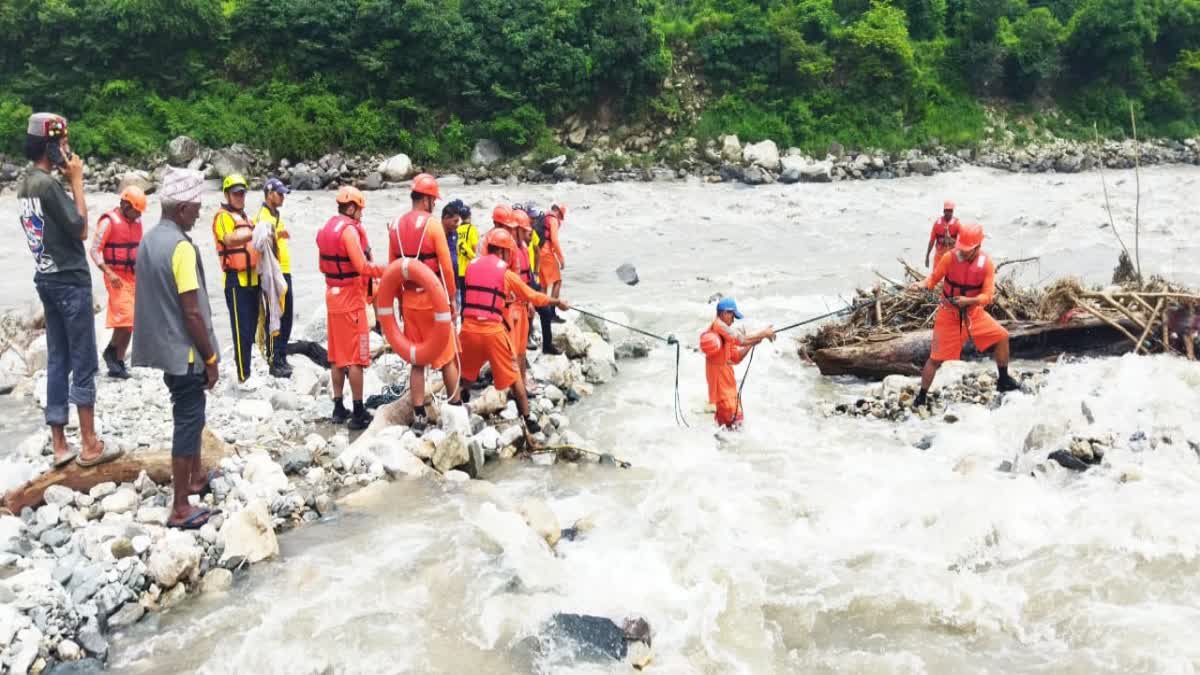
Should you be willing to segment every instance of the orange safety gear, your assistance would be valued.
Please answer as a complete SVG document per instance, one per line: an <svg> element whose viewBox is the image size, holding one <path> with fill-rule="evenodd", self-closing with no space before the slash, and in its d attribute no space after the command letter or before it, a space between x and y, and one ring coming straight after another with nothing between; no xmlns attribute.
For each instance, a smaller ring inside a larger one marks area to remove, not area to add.
<svg viewBox="0 0 1200 675"><path fill-rule="evenodd" d="M951 210L951 211L955 209L955 203L950 200L945 200L943 206L943 210Z"/></svg>
<svg viewBox="0 0 1200 675"><path fill-rule="evenodd" d="M702 353L709 357L715 355L722 349L722 341L719 335L710 330L701 334L699 345Z"/></svg>
<svg viewBox="0 0 1200 675"><path fill-rule="evenodd" d="M377 318L385 337L396 354L412 365L423 366L431 365L447 348L448 344L453 340L451 313L446 293L440 292L442 288L437 276L427 265L413 263L412 258L400 258L389 266L382 279L377 297ZM424 335L421 342L413 344L401 330L396 320L394 305L401 295L401 287L410 284L422 289L431 298L433 306L433 317L432 330Z"/></svg>
<svg viewBox="0 0 1200 675"><path fill-rule="evenodd" d="M416 176L413 181L412 192L440 199L440 193L438 185L435 178L431 175L427 173L423 173Z"/></svg>
<svg viewBox="0 0 1200 675"><path fill-rule="evenodd" d="M491 321L503 321L505 317L506 297L506 285L505 276L508 266L498 255L490 254L477 259L468 265L464 283L465 292L462 313L463 317Z"/></svg>
<svg viewBox="0 0 1200 675"><path fill-rule="evenodd" d="M494 207L492 217L493 223L498 226L509 227L514 227L515 225L513 209L506 205L501 204Z"/></svg>
<svg viewBox="0 0 1200 675"><path fill-rule="evenodd" d="M316 242L319 255L319 269L324 276L328 287L341 287L354 285L360 275L353 267L347 250L342 238L343 231L348 227L355 230L365 257L370 260L370 253L366 233L360 222L343 215L331 217L317 233Z"/></svg>
<svg viewBox="0 0 1200 675"><path fill-rule="evenodd" d="M957 243L957 248L961 250L967 250L981 245L984 239L984 232L982 226L978 224L965 224L960 227Z"/></svg>
<svg viewBox="0 0 1200 675"><path fill-rule="evenodd" d="M243 211L235 211L223 204L214 217L212 226L217 250L220 260L222 270L239 272L256 269L260 253L246 242L235 246L227 246L217 231L217 222L222 213L227 213L233 219L235 226L235 231L244 227L253 230L253 225Z"/></svg>
<svg viewBox="0 0 1200 675"><path fill-rule="evenodd" d="M934 223L931 233L930 240L936 244L939 255L953 248L960 231L961 224L958 218L953 218L948 221L943 217L939 217Z"/></svg>
<svg viewBox="0 0 1200 675"><path fill-rule="evenodd" d="M423 211L413 210L400 217L389 226L389 234L393 256L398 252L400 258L415 258L419 260L433 272L435 277L440 274L440 270L436 246L434 239L426 236L429 226L440 227L440 223L431 222L431 214ZM411 290L417 289L417 285L409 283L404 285Z"/></svg>
<svg viewBox="0 0 1200 675"><path fill-rule="evenodd" d="M102 252L104 264L120 272L134 273L138 247L142 238L142 224L140 219L132 222L127 221L120 209L116 208L104 214L101 218L109 221Z"/></svg>
<svg viewBox="0 0 1200 675"><path fill-rule="evenodd" d="M485 249L492 246L507 249L511 252L515 252L517 247L515 240L507 230L500 228L493 228L485 238Z"/></svg>
<svg viewBox="0 0 1200 675"><path fill-rule="evenodd" d="M532 285L533 281L533 276L530 258L529 249L523 246L516 246L513 252L512 268L518 275L522 282L528 285Z"/></svg>
<svg viewBox="0 0 1200 675"><path fill-rule="evenodd" d="M365 197L359 189L352 186L347 185L340 188L337 193L335 199L338 204L347 204L352 203L357 205L360 210L365 208Z"/></svg>
<svg viewBox="0 0 1200 675"><path fill-rule="evenodd" d="M566 215L567 211L567 205L562 203L551 205L551 209L557 209L559 212L561 218L565 220Z"/></svg>
<svg viewBox="0 0 1200 675"><path fill-rule="evenodd" d="M139 213L144 213L147 205L147 198L143 190L136 186L127 186L119 195L120 200L127 202Z"/></svg>
<svg viewBox="0 0 1200 675"><path fill-rule="evenodd" d="M972 298L982 294L987 275L987 257L981 253L972 260L967 261L960 260L957 255L953 254L943 282L943 294L945 298L964 297Z"/></svg>
<svg viewBox="0 0 1200 675"><path fill-rule="evenodd" d="M514 210L514 216L515 224L522 229L528 230L532 230L532 220L528 213L522 210Z"/></svg>

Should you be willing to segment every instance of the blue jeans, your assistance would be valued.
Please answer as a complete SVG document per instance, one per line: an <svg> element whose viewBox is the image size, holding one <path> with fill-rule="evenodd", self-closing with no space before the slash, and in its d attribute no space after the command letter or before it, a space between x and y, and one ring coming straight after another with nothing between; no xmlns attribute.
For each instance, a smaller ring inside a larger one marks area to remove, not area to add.
<svg viewBox="0 0 1200 675"><path fill-rule="evenodd" d="M44 417L49 426L65 426L68 421L68 404L89 408L94 406L96 393L95 381L98 368L98 360L93 311L92 287L72 285L50 280L38 280L35 285L44 307L47 345L47 403Z"/></svg>

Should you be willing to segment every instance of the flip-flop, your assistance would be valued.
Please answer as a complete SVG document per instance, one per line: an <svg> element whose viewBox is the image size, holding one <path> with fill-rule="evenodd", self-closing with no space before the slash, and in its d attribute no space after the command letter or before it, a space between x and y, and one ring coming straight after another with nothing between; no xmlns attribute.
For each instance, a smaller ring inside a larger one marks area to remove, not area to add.
<svg viewBox="0 0 1200 675"><path fill-rule="evenodd" d="M201 498L212 492L211 483L216 478L222 477L224 474L223 469L215 468L208 471L206 477L204 486L197 492L197 496Z"/></svg>
<svg viewBox="0 0 1200 675"><path fill-rule="evenodd" d="M100 455L94 459L90 460L86 460L80 455L76 460L77 464L82 467L92 467L112 461L120 457L124 454L123 450L117 447L108 447L105 443L101 442L102 450Z"/></svg>
<svg viewBox="0 0 1200 675"><path fill-rule="evenodd" d="M53 468L61 468L69 464L77 458L79 453L73 449L69 449L67 453L62 457L54 460L53 464Z"/></svg>
<svg viewBox="0 0 1200 675"><path fill-rule="evenodd" d="M197 530L204 526L215 513L207 508L200 508L183 521L175 523L167 522L167 527L186 530Z"/></svg>

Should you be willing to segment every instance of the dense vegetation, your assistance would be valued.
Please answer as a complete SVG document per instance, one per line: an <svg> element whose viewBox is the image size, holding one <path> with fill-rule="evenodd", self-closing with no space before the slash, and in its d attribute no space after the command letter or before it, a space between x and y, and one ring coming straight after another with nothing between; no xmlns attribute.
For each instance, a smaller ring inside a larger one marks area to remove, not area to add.
<svg viewBox="0 0 1200 675"><path fill-rule="evenodd" d="M16 47L0 51L0 132L15 152L30 108L58 110L72 116L74 145L90 156L141 155L161 148L167 139L184 132L213 147L241 141L290 157L318 155L331 148L359 151L403 150L420 160L450 162L465 158L476 138L494 137L510 150L556 150L547 128L574 111L589 112L606 100L621 120L659 122L704 138L735 131L746 141L767 138L816 150L836 140L848 146L899 148L937 142L953 146L976 143L984 134L983 100L1035 115L1040 110L1062 111L1041 121L1061 133L1089 133L1094 121L1106 135L1124 134L1132 103L1144 133L1182 137L1200 130L1200 0L257 0L6 0L0 4L0 31ZM687 120L677 91L658 86L685 53L711 87L711 100L698 121Z"/></svg>

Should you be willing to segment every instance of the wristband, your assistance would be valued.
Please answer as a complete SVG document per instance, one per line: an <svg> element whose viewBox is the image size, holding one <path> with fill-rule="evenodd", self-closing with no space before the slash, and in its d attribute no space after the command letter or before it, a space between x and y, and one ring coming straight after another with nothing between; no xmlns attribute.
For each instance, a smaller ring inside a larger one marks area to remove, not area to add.
<svg viewBox="0 0 1200 675"><path fill-rule="evenodd" d="M218 358L218 353L214 352L211 357L205 360L205 365L212 365L216 363Z"/></svg>

